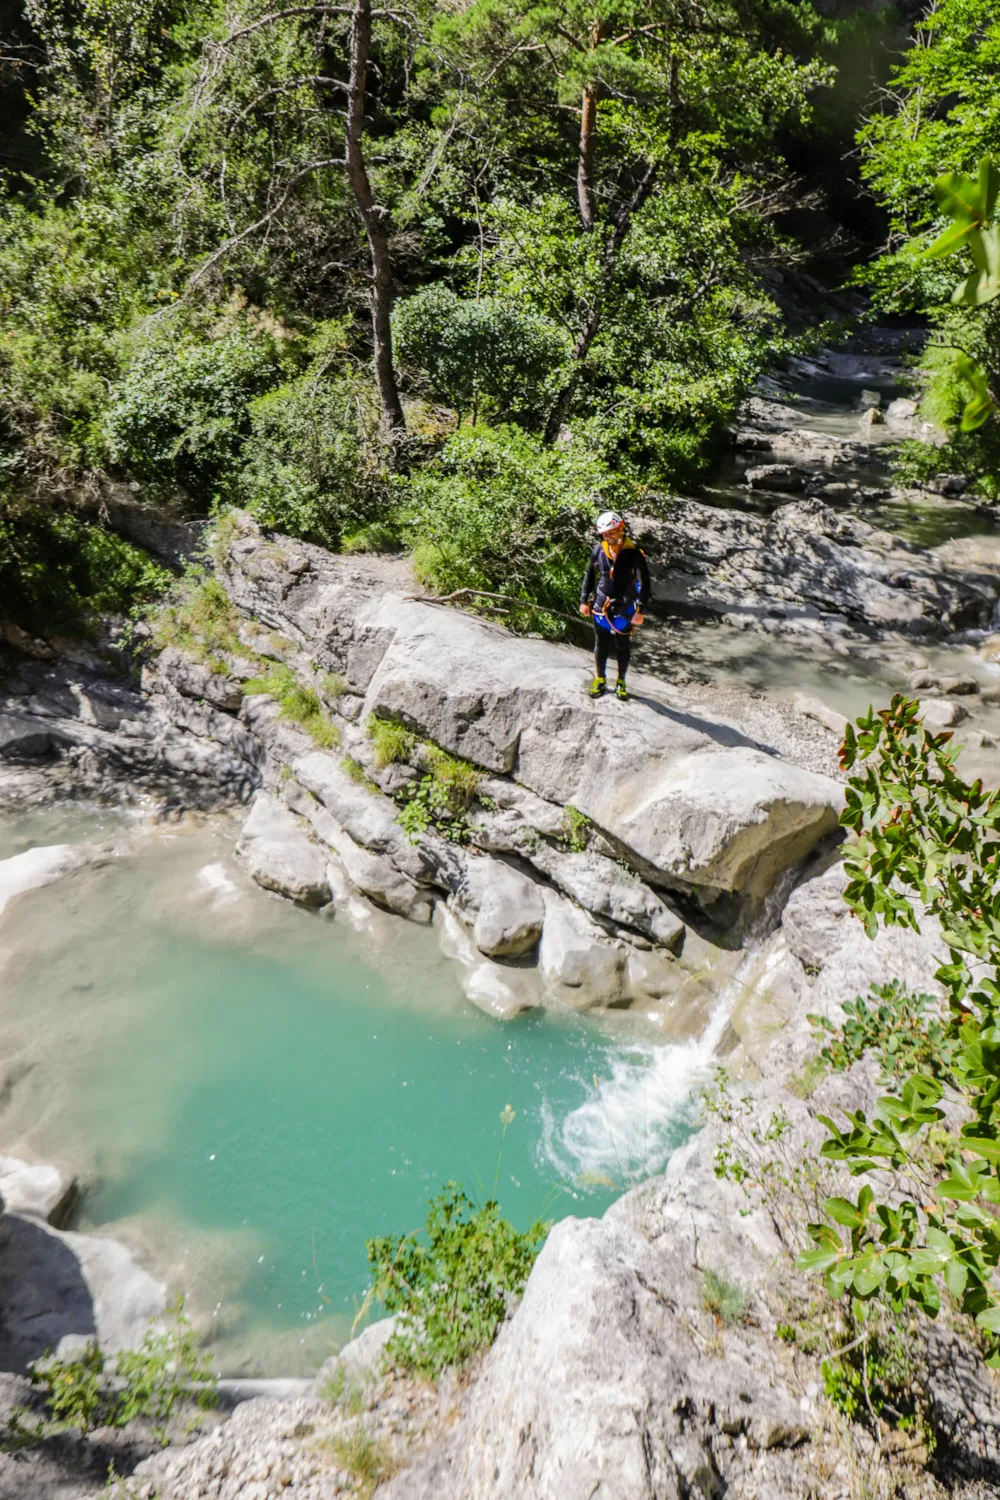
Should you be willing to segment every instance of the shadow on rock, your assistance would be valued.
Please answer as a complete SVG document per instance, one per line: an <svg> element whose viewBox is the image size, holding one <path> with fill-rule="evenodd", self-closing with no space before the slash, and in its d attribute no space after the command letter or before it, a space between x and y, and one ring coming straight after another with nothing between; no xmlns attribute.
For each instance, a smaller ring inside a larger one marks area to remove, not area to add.
<svg viewBox="0 0 1000 1500"><path fill-rule="evenodd" d="M97 1332L93 1300L78 1259L64 1241L45 1226L14 1214L7 1214L0 1228L0 1370L24 1373L30 1362L43 1356L69 1334L92 1338Z"/></svg>

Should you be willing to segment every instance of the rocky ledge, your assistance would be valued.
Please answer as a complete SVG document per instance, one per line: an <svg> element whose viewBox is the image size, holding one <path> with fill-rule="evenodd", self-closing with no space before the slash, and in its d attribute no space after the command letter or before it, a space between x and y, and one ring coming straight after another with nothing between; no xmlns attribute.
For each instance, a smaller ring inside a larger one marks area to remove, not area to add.
<svg viewBox="0 0 1000 1500"><path fill-rule="evenodd" d="M334 906L360 925L384 911L439 927L445 950L463 964L469 998L501 1017L543 1002L592 1008L660 998L678 985L674 958L691 929L746 926L782 872L799 864L835 827L842 792L836 780L807 769L682 692L639 679L629 704L587 699L587 662L574 648L512 637L497 626L384 589L368 588L355 563L279 536L268 540L245 517L232 525L216 572L230 600L232 640L209 666L171 647L143 673L148 711L176 741L172 754L215 772L219 789L257 792L239 846L259 883L308 906ZM462 781L464 810L457 822L434 814L435 777ZM317 717L303 726L283 705L281 681L311 695ZM379 724L395 733L391 758L379 741ZM415 803L417 816L400 820L401 807Z"/></svg>

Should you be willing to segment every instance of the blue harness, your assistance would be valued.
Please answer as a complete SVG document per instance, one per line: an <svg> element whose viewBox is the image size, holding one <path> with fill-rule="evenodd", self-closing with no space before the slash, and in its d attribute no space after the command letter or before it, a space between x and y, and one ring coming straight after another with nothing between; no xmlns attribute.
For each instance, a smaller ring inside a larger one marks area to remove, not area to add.
<svg viewBox="0 0 1000 1500"><path fill-rule="evenodd" d="M614 634L629 634L632 628L632 620L637 608L638 597L642 584L637 580L635 591L636 597L630 601L625 601L623 606L619 606L624 611L612 615L607 613L605 609L594 610L592 617L596 627Z"/></svg>

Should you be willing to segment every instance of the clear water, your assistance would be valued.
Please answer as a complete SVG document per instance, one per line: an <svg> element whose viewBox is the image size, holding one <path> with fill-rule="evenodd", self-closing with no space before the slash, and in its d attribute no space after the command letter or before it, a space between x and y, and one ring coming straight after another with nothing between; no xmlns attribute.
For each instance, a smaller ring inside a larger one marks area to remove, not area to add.
<svg viewBox="0 0 1000 1500"><path fill-rule="evenodd" d="M541 1012L502 1026L466 1003L432 933L388 918L373 939L270 898L249 883L230 854L231 831L130 834L131 854L14 901L0 924L0 969L4 990L0 1055L27 1065L1 1121L4 1146L75 1164L91 1181L81 1227L138 1238L153 1264L190 1295L195 1313L214 1321L219 1365L231 1371L308 1372L343 1339L367 1285L366 1237L416 1228L441 1182L458 1178L475 1198L497 1191L505 1212L523 1227L534 1218L599 1213L623 1186L661 1167L689 1130L687 1102L692 1076L707 1059L712 1041L666 1046L636 1016L589 1018ZM516 1113L501 1147L501 1113L509 1104Z"/></svg>

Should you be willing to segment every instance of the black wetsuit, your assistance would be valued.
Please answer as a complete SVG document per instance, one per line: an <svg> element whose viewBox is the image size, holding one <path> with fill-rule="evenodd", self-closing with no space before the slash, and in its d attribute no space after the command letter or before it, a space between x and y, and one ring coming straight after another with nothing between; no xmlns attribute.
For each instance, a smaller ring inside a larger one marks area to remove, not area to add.
<svg viewBox="0 0 1000 1500"><path fill-rule="evenodd" d="M604 613L615 616L630 615L634 610L644 613L651 589L646 554L627 536L623 541L616 558L611 558L603 542L598 542L592 552L581 590L581 604L586 603L594 593L593 614ZM607 661L611 648L615 651L619 678L625 680L631 653L631 627L625 631L607 630L594 624L596 676L603 678L606 674Z"/></svg>

